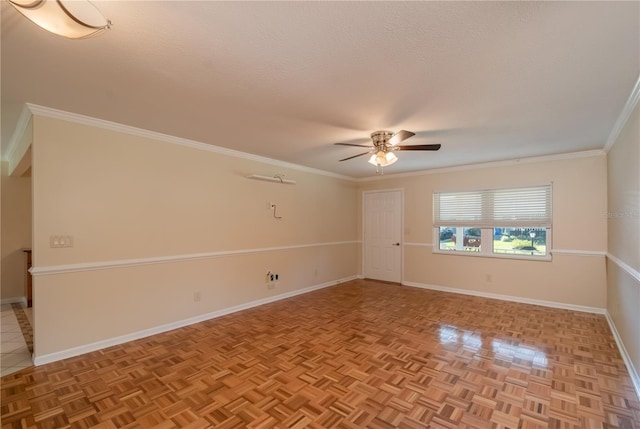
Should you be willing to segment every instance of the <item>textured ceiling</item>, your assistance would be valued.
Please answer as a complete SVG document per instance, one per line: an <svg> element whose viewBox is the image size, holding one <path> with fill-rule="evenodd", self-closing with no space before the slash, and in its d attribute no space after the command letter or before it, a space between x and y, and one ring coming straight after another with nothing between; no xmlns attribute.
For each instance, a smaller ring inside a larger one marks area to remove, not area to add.
<svg viewBox="0 0 640 429"><path fill-rule="evenodd" d="M339 159L359 153L359 148L333 146L334 142L367 143L370 132L381 129L414 131L417 135L404 144L442 143L439 152L398 152L399 162L385 170L384 174L603 148L640 72L640 2L219 2L197 1L93 1L114 24L110 31L88 40L67 40L35 27L3 0L1 32L2 146L5 152L24 102L32 103L354 177L376 175L366 156L339 163Z"/></svg>

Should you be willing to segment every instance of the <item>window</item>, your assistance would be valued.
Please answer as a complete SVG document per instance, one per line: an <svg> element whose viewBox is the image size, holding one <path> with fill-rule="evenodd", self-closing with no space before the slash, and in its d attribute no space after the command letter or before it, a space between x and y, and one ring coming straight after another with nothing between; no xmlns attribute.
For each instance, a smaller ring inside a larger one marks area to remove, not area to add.
<svg viewBox="0 0 640 429"><path fill-rule="evenodd" d="M551 185L533 187L501 189L492 189L457 192L433 192L433 205L434 233L438 240L434 248L436 252L444 252L502 257L521 257L549 259L552 217L551 204Z"/></svg>
<svg viewBox="0 0 640 429"><path fill-rule="evenodd" d="M481 248L481 229L477 227L462 227L448 226L446 227L439 227L439 233L440 239L439 250L448 251L452 250L455 251L480 252Z"/></svg>
<svg viewBox="0 0 640 429"><path fill-rule="evenodd" d="M516 255L543 256L547 256L547 228L514 228L502 227L493 229L494 234L493 245L493 253L505 255Z"/></svg>

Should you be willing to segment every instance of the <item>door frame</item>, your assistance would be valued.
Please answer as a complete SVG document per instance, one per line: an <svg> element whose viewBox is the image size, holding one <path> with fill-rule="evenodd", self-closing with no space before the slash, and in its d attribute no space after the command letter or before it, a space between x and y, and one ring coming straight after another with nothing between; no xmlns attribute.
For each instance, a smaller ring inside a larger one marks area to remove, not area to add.
<svg viewBox="0 0 640 429"><path fill-rule="evenodd" d="M404 194L404 188L392 188L386 189L375 189L362 191L361 204L362 206L361 229L362 244L361 249L361 266L362 278L365 278L365 266L366 262L365 257L365 238L366 212L365 195L370 194L386 192L399 192L400 200L400 277L400 283L402 286L404 279L404 201L405 203Z"/></svg>

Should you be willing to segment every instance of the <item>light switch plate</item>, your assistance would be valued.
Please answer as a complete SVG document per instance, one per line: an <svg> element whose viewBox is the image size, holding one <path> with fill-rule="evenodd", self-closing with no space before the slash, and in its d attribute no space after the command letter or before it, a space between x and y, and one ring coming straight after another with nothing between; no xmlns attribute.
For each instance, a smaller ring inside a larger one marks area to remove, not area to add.
<svg viewBox="0 0 640 429"><path fill-rule="evenodd" d="M57 235L53 236L50 236L50 248L69 248L73 247L73 236L67 235Z"/></svg>

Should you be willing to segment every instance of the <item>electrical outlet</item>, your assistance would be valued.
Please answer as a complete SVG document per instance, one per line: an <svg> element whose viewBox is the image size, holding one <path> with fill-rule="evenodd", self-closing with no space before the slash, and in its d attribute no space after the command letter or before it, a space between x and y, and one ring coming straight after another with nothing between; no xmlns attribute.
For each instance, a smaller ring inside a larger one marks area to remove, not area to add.
<svg viewBox="0 0 640 429"><path fill-rule="evenodd" d="M275 274L275 281L278 281L279 279L279 274Z"/></svg>
<svg viewBox="0 0 640 429"><path fill-rule="evenodd" d="M265 277L265 281L268 290L272 290L276 288L275 280L277 275L268 270Z"/></svg>

